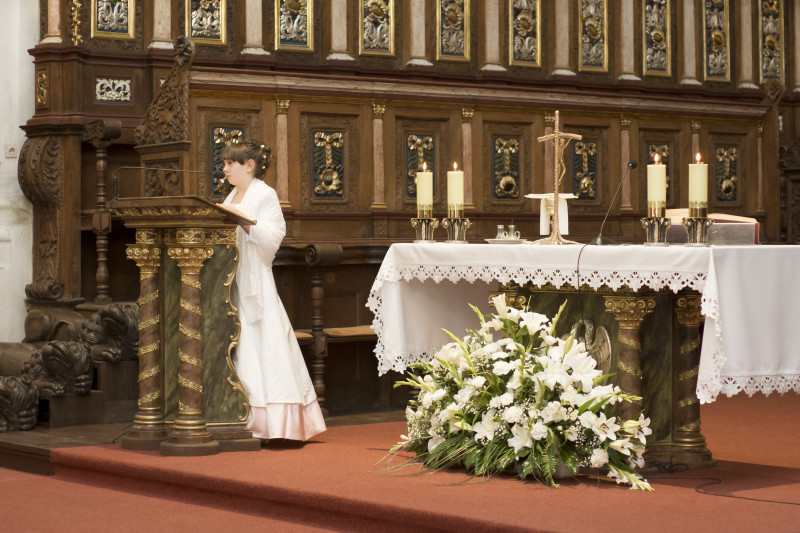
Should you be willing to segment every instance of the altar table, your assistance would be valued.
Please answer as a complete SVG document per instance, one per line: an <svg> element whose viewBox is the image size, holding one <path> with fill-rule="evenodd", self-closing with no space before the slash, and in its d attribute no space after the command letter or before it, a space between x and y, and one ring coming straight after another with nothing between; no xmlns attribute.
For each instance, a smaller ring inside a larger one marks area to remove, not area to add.
<svg viewBox="0 0 800 533"><path fill-rule="evenodd" d="M533 284L537 286L609 288L615 291L623 288L679 291L686 288L701 293L705 325L698 372L697 395L702 404L714 401L721 394L800 391L800 246L739 246L713 247L623 245L619 246L496 244L404 243L391 246L374 282L367 305L374 314L373 328L378 336L376 350L379 372L404 371L407 365L423 358L430 359L438 348L450 341L443 328L459 336L480 325L468 302L489 313L487 297L501 283Z"/></svg>

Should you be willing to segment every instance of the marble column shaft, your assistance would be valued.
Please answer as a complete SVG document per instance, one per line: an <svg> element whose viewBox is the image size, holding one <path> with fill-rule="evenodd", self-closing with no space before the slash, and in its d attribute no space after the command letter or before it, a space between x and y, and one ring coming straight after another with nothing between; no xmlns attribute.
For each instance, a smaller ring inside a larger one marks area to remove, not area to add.
<svg viewBox="0 0 800 533"><path fill-rule="evenodd" d="M432 66L432 63L427 59L426 18L425 0L410 0L410 41L411 43L409 65L422 66Z"/></svg>
<svg viewBox="0 0 800 533"><path fill-rule="evenodd" d="M46 33L40 44L61 43L62 41L61 33L60 0L47 0L47 24Z"/></svg>
<svg viewBox="0 0 800 533"><path fill-rule="evenodd" d="M330 37L331 35L331 52L327 57L328 60L339 60L352 61L355 59L349 54L348 47L348 0L331 0Z"/></svg>
<svg viewBox="0 0 800 533"><path fill-rule="evenodd" d="M464 173L464 204L465 208L474 208L473 197L473 175L472 152L472 121L474 114L474 110L470 108L462 108L462 169Z"/></svg>
<svg viewBox="0 0 800 533"><path fill-rule="evenodd" d="M264 49L263 40L263 13L262 0L246 0L245 7L245 43L241 54L248 55L271 55Z"/></svg>
<svg viewBox="0 0 800 533"><path fill-rule="evenodd" d="M617 36L621 46L620 52L621 60L621 71L619 77L620 80L627 80L638 81L641 79L636 75L635 64L634 42L635 34L631 29L634 19L634 15L633 0L620 0L621 6L620 22Z"/></svg>
<svg viewBox="0 0 800 533"><path fill-rule="evenodd" d="M171 5L170 0L154 0L153 5L153 35L149 48L173 49L171 30Z"/></svg>
<svg viewBox="0 0 800 533"><path fill-rule="evenodd" d="M682 8L682 23L678 25L682 30L683 68L681 84L690 85L697 85L701 83L697 79L697 66L696 55L697 51L696 38L696 25L695 21L696 17L695 0L683 0Z"/></svg>
<svg viewBox="0 0 800 533"><path fill-rule="evenodd" d="M278 99L276 102L276 168L277 175L276 190L281 207L291 207L289 199L288 151L288 129L287 116L290 103L290 99Z"/></svg>
<svg viewBox="0 0 800 533"><path fill-rule="evenodd" d="M628 168L628 164L631 159L630 148L630 120L620 117L620 159L621 157L620 179L625 179L625 176L628 175L626 182L622 185L621 194L620 211L632 211L631 196L631 178L629 174L634 171Z"/></svg>
<svg viewBox="0 0 800 533"><path fill-rule="evenodd" d="M753 11L752 0L738 0L739 15L741 22L737 27L736 36L738 67L738 87L756 89L757 85L754 83L753 72L753 36L752 27Z"/></svg>
<svg viewBox="0 0 800 533"><path fill-rule="evenodd" d="M555 49L555 62L553 74L564 75L575 75L570 66L570 54L573 49L570 30L571 22L571 16L573 4L570 0L555 0L555 34L556 38Z"/></svg>
<svg viewBox="0 0 800 533"><path fill-rule="evenodd" d="M655 309L655 296L604 296L606 311L614 314L619 324L617 344L618 349L617 368L618 384L625 394L642 397L642 350L640 340L640 328L644 317ZM634 403L626 402L619 406L617 413L623 420L635 418L642 407L642 403L639 401Z"/></svg>
<svg viewBox="0 0 800 533"><path fill-rule="evenodd" d="M384 154L383 119L385 108L385 104L372 103L373 123L373 203L372 208L386 208L385 195Z"/></svg>
<svg viewBox="0 0 800 533"><path fill-rule="evenodd" d="M505 71L501 61L501 50L504 33L500 20L500 14L502 10L501 0L484 0L484 63L481 70Z"/></svg>

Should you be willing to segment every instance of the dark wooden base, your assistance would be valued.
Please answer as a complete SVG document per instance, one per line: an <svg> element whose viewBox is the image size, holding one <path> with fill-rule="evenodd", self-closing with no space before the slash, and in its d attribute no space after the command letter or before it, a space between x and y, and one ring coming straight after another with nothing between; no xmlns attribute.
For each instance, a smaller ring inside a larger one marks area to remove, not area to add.
<svg viewBox="0 0 800 533"><path fill-rule="evenodd" d="M261 450L261 440L252 436L252 432L243 426L211 426L207 428L212 435L214 439L219 442L220 452L257 451Z"/></svg>
<svg viewBox="0 0 800 533"><path fill-rule="evenodd" d="M167 437L167 429L165 426L152 428L144 427L139 427L134 425L120 441L122 448L134 450L158 450L161 444Z"/></svg>
<svg viewBox="0 0 800 533"><path fill-rule="evenodd" d="M208 439L196 437L189 438L183 437L169 437L168 440L161 442L159 449L161 455L170 456L200 456L213 455L217 454L221 451L219 442L215 440L208 434Z"/></svg>
<svg viewBox="0 0 800 533"><path fill-rule="evenodd" d="M94 390L86 394L49 398L40 398L39 413L39 421L51 428L58 428L72 426L100 424L104 422L104 397L103 392Z"/></svg>
<svg viewBox="0 0 800 533"><path fill-rule="evenodd" d="M670 464L674 466L679 464L686 465L687 468L707 468L716 466L716 462L712 457L710 450L703 446L683 446L679 444L659 443L648 443L644 457L647 465L654 465L658 463Z"/></svg>

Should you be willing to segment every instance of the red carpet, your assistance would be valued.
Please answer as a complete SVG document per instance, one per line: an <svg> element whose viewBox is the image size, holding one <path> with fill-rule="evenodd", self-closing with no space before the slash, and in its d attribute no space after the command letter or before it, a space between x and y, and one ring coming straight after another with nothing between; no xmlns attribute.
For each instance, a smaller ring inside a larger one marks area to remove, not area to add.
<svg viewBox="0 0 800 533"><path fill-rule="evenodd" d="M90 517L85 531L100 523L105 530L136 531L153 528L186 531L200 527L216 530L302 531L305 527L349 531L574 531L577 527L593 531L800 531L800 455L796 451L800 437L798 395L725 398L702 408L703 430L718 467L649 476L656 492L645 493L588 477L567 481L558 490L508 477L475 480L455 471L410 475L421 471L416 465L389 474L379 462L404 430L402 422L334 428L302 447L270 447L257 452L230 453L198 458L163 457L154 452L134 452L111 446L62 449L52 451L56 472L55 480L0 470L0 475L16 477L21 492L7 496L9 485L0 485L4 503L0 518L15 531L46 531L45 523L60 531L78 530L70 522L79 516ZM62 503L54 506L33 488L36 478L50 482L49 492L62 494ZM52 522L59 505L72 510L67 521ZM30 508L29 520L21 519L21 507L12 507L16 500ZM96 511L111 513L98 522Z"/></svg>

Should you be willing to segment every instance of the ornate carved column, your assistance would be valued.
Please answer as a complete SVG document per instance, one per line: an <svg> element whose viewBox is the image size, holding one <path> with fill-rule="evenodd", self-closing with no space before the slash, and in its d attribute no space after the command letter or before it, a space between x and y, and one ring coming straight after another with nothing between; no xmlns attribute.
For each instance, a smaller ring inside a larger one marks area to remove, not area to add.
<svg viewBox="0 0 800 533"><path fill-rule="evenodd" d="M606 311L614 314L619 324L618 339L618 357L617 361L618 381L620 387L625 393L642 397L642 369L641 365L642 351L640 340L640 329L642 321L647 314L653 312L655 305L655 296L607 296L603 295ZM625 403L620 406L618 415L625 419L634 418L643 405L639 403Z"/></svg>
<svg viewBox="0 0 800 533"><path fill-rule="evenodd" d="M759 87L754 83L753 72L753 36L752 32L753 14L752 0L739 0L738 4L739 16L741 22L737 25L736 34L737 53L738 73L738 88L755 89Z"/></svg>
<svg viewBox="0 0 800 533"><path fill-rule="evenodd" d="M271 54L263 47L263 15L262 0L246 0L245 9L245 43L241 52L242 55L257 55L268 56Z"/></svg>
<svg viewBox="0 0 800 533"><path fill-rule="evenodd" d="M410 44L410 58L406 65L429 67L433 65L427 58L427 54L426 45L427 41L426 36L426 18L425 0L410 0Z"/></svg>
<svg viewBox="0 0 800 533"><path fill-rule="evenodd" d="M96 149L96 186L97 190L96 209L93 215L93 229L96 235L97 268L96 275L96 295L94 299L95 304L109 304L112 300L109 293L108 250L108 235L111 230L111 216L106 204L106 188L108 164L107 159L108 147L113 139L121 136L121 121L114 119L92 121L86 126L83 136L83 140L92 142Z"/></svg>
<svg viewBox="0 0 800 533"><path fill-rule="evenodd" d="M683 0L682 13L682 24L679 25L682 29L683 69L682 78L680 83L683 85L699 85L702 83L697 80L697 63L696 58L697 52L695 19L697 18L698 14L695 7L696 0Z"/></svg>
<svg viewBox="0 0 800 533"><path fill-rule="evenodd" d="M474 114L474 109L465 107L461 109L462 121L462 164L464 175L464 207L467 209L474 209L473 196L473 180L472 147L472 121Z"/></svg>
<svg viewBox="0 0 800 533"><path fill-rule="evenodd" d="M153 49L158 49L173 50L171 30L171 4L170 0L154 0L153 7L153 33L152 40L148 48Z"/></svg>
<svg viewBox="0 0 800 533"><path fill-rule="evenodd" d="M383 125L383 118L385 111L385 104L372 102L373 128L373 200L372 209L385 209L387 206L385 202L384 150Z"/></svg>
<svg viewBox="0 0 800 533"><path fill-rule="evenodd" d="M500 22L500 14L502 10L501 0L485 0L484 7L484 63L480 70L487 71L496 71L503 72L507 69L502 66L501 57L501 53L502 43L504 35L503 26Z"/></svg>
<svg viewBox="0 0 800 533"><path fill-rule="evenodd" d="M136 262L140 272L140 295L138 302L140 316L139 331L139 349L138 354L139 372L138 379L139 389L138 410L134 417L134 423L121 440L122 447L127 449L148 450L158 449L161 443L167 436L163 407L164 401L161 390L163 370L161 366L163 347L160 342L160 314L161 304L158 286L158 275L161 259L161 237L159 232L139 229L136 233L136 243L128 246L127 257Z"/></svg>
<svg viewBox="0 0 800 533"><path fill-rule="evenodd" d="M47 26L46 33L40 44L55 44L62 43L61 32L61 21L60 0L47 0Z"/></svg>
<svg viewBox="0 0 800 533"><path fill-rule="evenodd" d="M635 62L634 39L635 35L631 28L635 27L634 20L634 15L633 0L621 0L621 4L620 23L618 27L617 37L621 44L621 71L619 77L620 80L633 81L641 81L641 78L636 75L635 66ZM627 165L627 158L625 162Z"/></svg>
<svg viewBox="0 0 800 533"><path fill-rule="evenodd" d="M280 203L281 207L292 207L289 198L288 154L288 131L287 116L290 103L289 99L279 98L276 102L276 171L277 175L276 190Z"/></svg>
<svg viewBox="0 0 800 533"><path fill-rule="evenodd" d="M696 393L700 356L701 341L700 326L704 319L701 313L701 295L693 295L677 296L674 309L679 323L680 355L675 369L676 381L676 397L673 403L674 414L673 445L680 447L682 461L687 463L686 453L695 459L690 462L707 461L711 459L711 454L700 431L700 406Z"/></svg>
<svg viewBox="0 0 800 533"><path fill-rule="evenodd" d="M554 161L554 156L553 143L547 142L545 144L544 165L544 193L553 193L554 175L553 177ZM552 135L554 130L555 120L555 114L549 112L545 114L545 136Z"/></svg>
<svg viewBox="0 0 800 533"><path fill-rule="evenodd" d="M569 0L555 0L555 62L553 75L570 76L574 76L577 74L571 69L570 60L570 55L573 50L573 44L570 37L571 18L571 14L573 10L573 3ZM547 181L552 181L552 179L547 179Z"/></svg>
<svg viewBox="0 0 800 533"><path fill-rule="evenodd" d="M350 61L356 60L349 54L348 47L348 11L347 0L331 0L330 34L331 36L331 53L325 58L329 60Z"/></svg>
<svg viewBox="0 0 800 533"><path fill-rule="evenodd" d="M620 114L619 125L620 123L620 179L623 179L628 171L628 163L631 159L630 146L630 129L631 121ZM633 210L631 203L631 178L622 186L621 195L620 211L627 211L629 212Z"/></svg>
<svg viewBox="0 0 800 533"><path fill-rule="evenodd" d="M215 440L207 428L203 413L203 388L202 343L201 326L202 322L200 273L204 262L213 255L213 248L202 244L203 234L202 230L182 229L176 232L176 245L168 247L167 254L177 262L180 272L181 282L178 356L179 360L178 381L179 395L178 414L166 441L162 442L160 448L163 455L183 456L210 455L219 453L219 442Z"/></svg>

